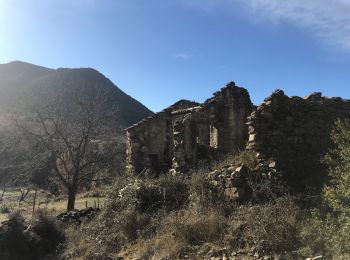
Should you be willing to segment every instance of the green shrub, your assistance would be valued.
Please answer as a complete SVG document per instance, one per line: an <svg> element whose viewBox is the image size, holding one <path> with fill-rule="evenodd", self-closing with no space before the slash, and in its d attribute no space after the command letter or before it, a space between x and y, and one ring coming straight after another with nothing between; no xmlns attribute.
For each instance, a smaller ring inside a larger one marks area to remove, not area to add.
<svg viewBox="0 0 350 260"><path fill-rule="evenodd" d="M350 120L344 121L337 121L334 129L331 135L332 140L334 144L334 148L327 154L324 161L329 167L329 172L331 179L329 183L325 188L325 198L332 208L336 211L340 213L348 213L350 210Z"/></svg>
<svg viewBox="0 0 350 260"><path fill-rule="evenodd" d="M142 212L155 212L160 209L164 209L168 211L176 210L181 208L188 202L189 194L189 187L187 181L184 177L180 176L163 176L158 179L151 181L145 181L138 191L136 196L137 200L137 208Z"/></svg>
<svg viewBox="0 0 350 260"><path fill-rule="evenodd" d="M350 121L348 120L342 121L338 120L331 135L334 147L325 157L324 161L329 168L330 182L324 187L324 197L325 201L331 208L332 212L329 212L324 220L325 225L324 226L325 236L328 242L332 247L333 254L341 257L350 255L350 214L349 216L350 208Z"/></svg>
<svg viewBox="0 0 350 260"><path fill-rule="evenodd" d="M299 248L299 252L303 257L307 257L321 255L326 257L331 260L332 256L336 254L332 248L333 247L328 239L329 235L329 231L333 232L332 229L335 230L334 227L333 220L331 216L322 216L319 210L313 210L309 215L305 217L302 224L302 228L300 232L301 243L301 247Z"/></svg>

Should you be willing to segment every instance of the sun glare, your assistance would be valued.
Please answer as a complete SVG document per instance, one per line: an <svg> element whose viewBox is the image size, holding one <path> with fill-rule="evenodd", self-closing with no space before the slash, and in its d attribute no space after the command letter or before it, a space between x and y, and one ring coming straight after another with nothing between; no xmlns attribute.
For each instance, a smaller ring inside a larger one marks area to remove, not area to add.
<svg viewBox="0 0 350 260"><path fill-rule="evenodd" d="M0 0L0 21L4 21L6 16L6 11L7 7L6 9L6 4L5 0Z"/></svg>

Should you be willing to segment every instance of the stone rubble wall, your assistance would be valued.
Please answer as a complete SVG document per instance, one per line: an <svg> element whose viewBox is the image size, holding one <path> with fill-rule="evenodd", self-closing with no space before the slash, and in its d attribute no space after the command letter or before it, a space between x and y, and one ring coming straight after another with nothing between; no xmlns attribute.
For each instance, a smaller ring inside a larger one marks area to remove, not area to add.
<svg viewBox="0 0 350 260"><path fill-rule="evenodd" d="M185 173L199 161L216 159L220 156L246 149L255 152L262 165L261 172L266 172L271 161L276 171L281 172L288 185L297 191L302 190L320 188L327 179L326 167L320 162L331 147L330 134L337 119L345 119L350 117L350 101L339 98L330 98L324 97L319 93L315 93L305 98L286 96L283 91L277 90L258 107L254 107L250 100L249 94L246 89L238 87L231 82L202 104L183 100L127 129L127 173L132 174L141 174L150 169L154 172L168 172L172 174ZM242 193L240 187L226 185L222 188L233 198ZM234 184L236 177L231 176L233 172L223 170L220 178L231 178Z"/></svg>
<svg viewBox="0 0 350 260"><path fill-rule="evenodd" d="M206 101L203 105L203 113L209 114L211 125L216 127L218 136L217 145L218 150L224 153L232 153L232 152L244 149L248 137L246 124L247 118L253 111L253 105L250 99L249 93L246 89L238 87L232 82L227 84L227 86L220 91L214 94L214 98Z"/></svg>
<svg viewBox="0 0 350 260"><path fill-rule="evenodd" d="M198 103L185 100L181 100L170 107L154 115L143 120L127 129L126 160L126 171L128 175L139 174L148 169L152 169L156 171L162 171L171 167L173 155L173 130L172 121L176 118L180 116L193 106L198 106ZM176 115L171 114L174 111L184 111Z"/></svg>
<svg viewBox="0 0 350 260"><path fill-rule="evenodd" d="M330 137L331 132L337 119L344 119L350 117L350 101L339 98L332 98L322 97L321 93L315 93L305 98L286 96L283 91L277 90L260 105L257 108L248 119L249 133L249 138L247 149L252 150L258 153L258 157L262 159L271 159L276 161L277 166L283 173L283 177L291 187L298 191L316 187L320 188L327 178L326 167L320 162L332 145Z"/></svg>
<svg viewBox="0 0 350 260"><path fill-rule="evenodd" d="M229 202L238 201L236 202L249 201L255 202L263 200L270 193L278 194L285 188L281 186L280 174L276 168L276 163L273 161L259 160L259 162L253 170L243 164L238 165L234 164L229 164L213 171L208 174L207 179L211 185L211 190L217 194L221 194L225 201Z"/></svg>
<svg viewBox="0 0 350 260"><path fill-rule="evenodd" d="M194 102L186 101L181 101L153 116L145 119L133 126L127 129L127 173L132 174L158 173L162 172L166 172L172 169L172 173L185 173L200 160L210 160L214 154L219 154L223 155L244 149L248 137L247 124L246 126L247 118L251 113L253 108L248 92L243 88L237 87L232 81L228 85L214 94L214 97L207 100L201 105Z"/></svg>
<svg viewBox="0 0 350 260"><path fill-rule="evenodd" d="M152 157L148 156L151 154L158 156L158 164L164 163L166 167L166 163L169 159L169 154L167 150L167 144L170 142L168 133L169 131L168 127L169 117L168 113L159 113L150 120L146 120L136 127L130 129L127 133L127 171L130 175L135 172L141 172L144 168L148 168L152 167ZM163 167L160 164L159 167Z"/></svg>
<svg viewBox="0 0 350 260"><path fill-rule="evenodd" d="M214 97L204 102L202 106L194 110L184 116L173 121L174 145L174 152L172 173L181 172L186 172L189 168L195 166L200 160L210 160L219 155L236 152L244 149L248 138L246 121L253 109L248 92L244 89L236 86L230 82L226 87L215 93Z"/></svg>

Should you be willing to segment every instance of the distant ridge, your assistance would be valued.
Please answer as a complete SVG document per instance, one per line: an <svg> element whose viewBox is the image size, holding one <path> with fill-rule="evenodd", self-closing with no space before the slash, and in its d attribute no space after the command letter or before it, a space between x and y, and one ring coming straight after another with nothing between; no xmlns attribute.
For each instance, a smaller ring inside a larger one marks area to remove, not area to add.
<svg viewBox="0 0 350 260"><path fill-rule="evenodd" d="M74 88L84 95L95 95L94 90L97 87L108 93L108 109L114 109L116 114L115 123L118 127L123 128L133 124L142 119L154 113L138 101L128 95L120 89L111 81L102 74L96 70L91 68L66 68L52 69L20 61L14 61L6 64L0 64L0 110L5 110L15 108L23 97L30 98L29 95L39 95L44 98L46 94L64 93L66 89L70 89Z"/></svg>

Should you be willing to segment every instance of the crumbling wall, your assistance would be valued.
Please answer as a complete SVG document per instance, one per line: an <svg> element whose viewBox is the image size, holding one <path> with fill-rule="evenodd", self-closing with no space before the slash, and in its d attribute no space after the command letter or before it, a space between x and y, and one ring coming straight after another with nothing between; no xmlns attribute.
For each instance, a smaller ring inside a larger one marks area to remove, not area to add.
<svg viewBox="0 0 350 260"><path fill-rule="evenodd" d="M275 92L256 108L253 107L247 90L236 86L232 81L202 104L182 100L165 110L127 129L127 172L131 174L138 174L148 169L152 169L156 172L166 172L170 169L172 173L185 172L201 160L210 160L217 156L224 155L240 150L246 149L254 151L263 162L274 162L274 168L283 174L283 178L296 190L304 190L310 188L321 187L327 178L326 169L321 160L332 145L330 135L336 120L350 118L350 101L339 98L330 98L322 97L321 93L315 93L305 98L286 96L283 91L279 90Z"/></svg>
<svg viewBox="0 0 350 260"><path fill-rule="evenodd" d="M127 173L140 173L146 168L151 168L155 167L158 168L167 167L169 160L169 152L167 151L168 143L170 142L169 137L169 131L168 124L169 118L167 113L159 113L151 119L149 118L141 122L136 126L128 129L127 134Z"/></svg>
<svg viewBox="0 0 350 260"><path fill-rule="evenodd" d="M196 166L197 163L203 160L211 160L219 155L223 155L243 150L248 140L247 127L246 122L253 109L248 92L243 88L235 86L234 82L230 82L218 92L214 93L214 97L207 100L198 108L193 110L185 116L174 121L173 125L174 139L173 173L178 172L186 172L191 167Z"/></svg>
<svg viewBox="0 0 350 260"><path fill-rule="evenodd" d="M205 159L210 161L212 154L225 154L244 149L246 143L248 139L246 120L253 108L248 92L243 88L237 87L232 81L227 86L215 93L213 98L207 100L202 105L192 102L188 102L182 101L178 102L171 107L127 129L127 173L139 173L146 169L152 168L157 171L163 171L172 169L176 172L186 172L190 166L194 166L199 161Z"/></svg>
<svg viewBox="0 0 350 260"><path fill-rule="evenodd" d="M144 173L145 170L149 170L153 173L164 171L170 168L172 164L173 152L173 131L172 120L178 116L171 113L175 110L185 110L191 107L199 105L196 102L184 100L180 100L170 107L154 115L143 120L127 129L126 169L127 174L137 174Z"/></svg>
<svg viewBox="0 0 350 260"><path fill-rule="evenodd" d="M350 118L350 101L339 98L330 98L322 97L321 93L315 93L305 98L286 96L283 91L278 90L269 97L253 112L248 121L249 129L249 142L247 148L256 151L261 159L271 159L276 161L277 167L282 170L284 178L292 188L298 191L304 190L310 188L314 189L321 188L323 183L327 180L326 168L321 162L321 160L327 152L331 146L330 134L337 119Z"/></svg>
<svg viewBox="0 0 350 260"><path fill-rule="evenodd" d="M209 116L207 113L203 113L202 108L200 107L181 117L173 121L174 145L174 150L173 159L172 163L173 173L180 172L187 172L190 167L193 166L201 160L210 159L210 131L209 124L210 126Z"/></svg>
<svg viewBox="0 0 350 260"><path fill-rule="evenodd" d="M221 153L229 153L244 149L248 138L246 121L247 123L247 117L252 113L253 108L248 91L246 89L235 86L235 82L229 82L226 87L217 92L213 98L206 101L203 106L203 113L209 114L212 146L216 147Z"/></svg>

